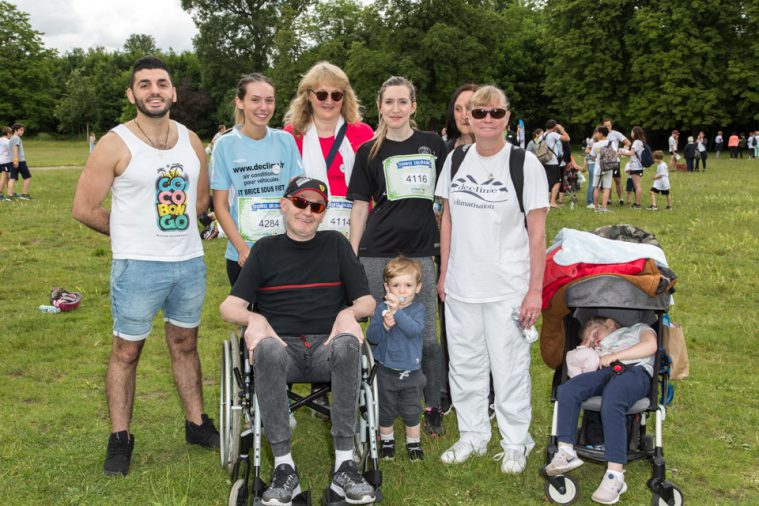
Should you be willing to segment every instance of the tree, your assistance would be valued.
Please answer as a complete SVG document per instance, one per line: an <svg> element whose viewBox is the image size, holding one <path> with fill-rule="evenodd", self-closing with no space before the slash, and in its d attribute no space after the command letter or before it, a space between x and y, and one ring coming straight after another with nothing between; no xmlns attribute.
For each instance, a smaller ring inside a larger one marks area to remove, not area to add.
<svg viewBox="0 0 759 506"><path fill-rule="evenodd" d="M58 90L54 77L57 65L55 52L44 48L38 31L33 30L29 22L29 15L10 3L0 0L0 84L0 118L6 125L22 119L30 130L51 130L55 124L53 111Z"/></svg>
<svg viewBox="0 0 759 506"><path fill-rule="evenodd" d="M199 29L199 33L194 40L194 45L202 66L202 85L216 103L222 104L229 96L229 91L239 79L240 74L257 71L266 72L277 57L277 49L275 45L275 36L279 31L288 29L288 24L292 19L292 13L304 14L313 0L277 0L273 1L249 0L242 2L234 0L182 0L182 7L191 13L195 22Z"/></svg>

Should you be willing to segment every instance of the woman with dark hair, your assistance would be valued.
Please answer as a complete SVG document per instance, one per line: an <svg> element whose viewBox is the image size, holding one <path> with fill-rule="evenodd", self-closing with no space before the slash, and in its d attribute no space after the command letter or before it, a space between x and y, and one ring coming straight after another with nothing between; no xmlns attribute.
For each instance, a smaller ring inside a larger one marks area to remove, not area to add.
<svg viewBox="0 0 759 506"><path fill-rule="evenodd" d="M630 206L634 209L642 209L640 204L642 193L641 179L643 174L644 168L642 164L641 157L646 139L644 130L639 126L634 126L631 133L632 143L629 150L621 149L620 153L630 157L629 168L635 194L635 202Z"/></svg>
<svg viewBox="0 0 759 506"><path fill-rule="evenodd" d="M214 208L219 223L229 240L225 254L229 283L234 285L255 241L261 238L284 231L279 208L279 202L290 179L304 173L295 142L291 136L283 131L269 128L268 124L275 110L275 89L272 81L261 73L243 75L238 84L234 100L235 112L235 126L230 132L218 138L215 144L212 157L214 169L211 184Z"/></svg>
<svg viewBox="0 0 759 506"><path fill-rule="evenodd" d="M446 145L449 152L459 145L473 143L474 139L471 130L466 113L466 105L474 92L478 89L478 85L470 83L458 87L453 93L449 102L445 126L447 135L446 141Z"/></svg>
<svg viewBox="0 0 759 506"><path fill-rule="evenodd" d="M426 307L421 367L426 380L424 390L425 406L425 431L432 435L443 435L441 403L441 350L437 340L436 323L437 302L436 289L437 279L433 257L439 254L439 232L432 206L436 180L447 155L445 143L437 133L418 131L412 118L416 110L416 91L412 83L406 78L394 76L384 82L377 96L379 123L374 138L359 148L346 197L353 202L350 219L350 241L366 272L372 296L379 302L384 298L383 273L385 265L390 258L401 255L417 260L422 266L422 287L416 299ZM370 211L370 201L374 204Z"/></svg>

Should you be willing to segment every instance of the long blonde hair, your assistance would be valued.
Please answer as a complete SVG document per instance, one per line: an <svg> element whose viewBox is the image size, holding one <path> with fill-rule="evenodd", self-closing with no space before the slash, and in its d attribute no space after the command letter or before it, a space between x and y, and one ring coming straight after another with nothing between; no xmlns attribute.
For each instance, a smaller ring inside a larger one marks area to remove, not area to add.
<svg viewBox="0 0 759 506"><path fill-rule="evenodd" d="M245 98L247 91L247 85L251 83L258 83L260 82L269 84L276 93L276 89L272 80L264 75L256 72L257 73L243 74L238 82L235 97L241 101ZM243 125L245 122L244 112L238 108L234 98L232 102L234 109L234 121L235 125Z"/></svg>
<svg viewBox="0 0 759 506"><path fill-rule="evenodd" d="M342 90L344 94L342 101L341 114L347 123L354 123L361 121L360 104L345 72L337 66L326 61L321 61L312 66L303 76L298 86L297 94L290 103L288 110L283 120L285 124L292 124L294 135L303 135L313 119L313 110L308 96L310 92L322 85L328 85Z"/></svg>
<svg viewBox="0 0 759 506"><path fill-rule="evenodd" d="M388 128L382 116L379 112L384 93L388 87L395 86L404 86L408 88L410 95L410 99L412 103L416 103L416 91L412 82L405 77L397 76L392 76L384 82L379 90L376 103L379 115L378 127L372 140L373 144L368 157L370 160L377 155L386 136ZM417 128L415 121L411 118L410 123L412 130Z"/></svg>

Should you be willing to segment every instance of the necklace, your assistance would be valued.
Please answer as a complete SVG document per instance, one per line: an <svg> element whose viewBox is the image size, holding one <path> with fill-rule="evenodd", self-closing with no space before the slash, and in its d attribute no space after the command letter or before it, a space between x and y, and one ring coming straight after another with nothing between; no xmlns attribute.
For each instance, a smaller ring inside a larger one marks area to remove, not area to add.
<svg viewBox="0 0 759 506"><path fill-rule="evenodd" d="M164 141L161 145L161 147L157 146L141 127L136 118L133 121L143 135L154 149L165 150L167 146L169 133L170 133L170 122L167 126L166 135Z"/></svg>
<svg viewBox="0 0 759 506"><path fill-rule="evenodd" d="M494 178L494 172L493 167L497 172L500 168L500 164L501 160L499 156L501 150L499 149L495 154L489 155L485 155L475 152L476 157L481 167L487 175L489 180ZM483 158L487 158L490 163L486 164Z"/></svg>

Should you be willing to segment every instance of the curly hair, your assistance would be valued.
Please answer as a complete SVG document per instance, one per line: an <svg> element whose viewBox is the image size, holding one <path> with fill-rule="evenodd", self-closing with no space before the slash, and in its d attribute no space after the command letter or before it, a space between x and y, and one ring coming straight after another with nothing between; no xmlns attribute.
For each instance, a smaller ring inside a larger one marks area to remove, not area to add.
<svg viewBox="0 0 759 506"><path fill-rule="evenodd" d="M292 124L294 135L303 135L313 119L313 110L309 98L309 93L320 86L327 85L341 89L344 94L342 101L341 114L347 123L354 123L361 121L360 106L358 99L350 84L349 78L342 69L326 61L321 61L312 66L303 76L298 86L297 93L290 103L288 110L283 120L285 124Z"/></svg>

